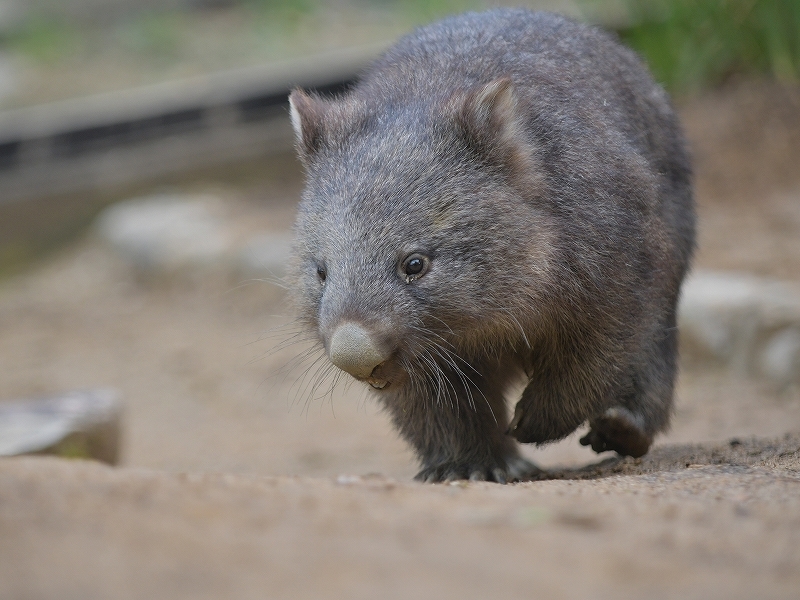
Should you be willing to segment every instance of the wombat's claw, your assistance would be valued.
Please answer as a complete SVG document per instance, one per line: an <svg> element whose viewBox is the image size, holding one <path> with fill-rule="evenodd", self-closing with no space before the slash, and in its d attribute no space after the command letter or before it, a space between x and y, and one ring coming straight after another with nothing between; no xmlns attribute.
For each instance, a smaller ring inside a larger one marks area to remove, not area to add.
<svg viewBox="0 0 800 600"><path fill-rule="evenodd" d="M580 443L585 446L590 446L595 452L614 451L623 456L640 457L647 453L652 440L644 431L635 415L623 407L611 407L602 416L590 421L591 428L587 435L580 439Z"/></svg>
<svg viewBox="0 0 800 600"><path fill-rule="evenodd" d="M513 417L508 426L505 432L505 435L515 436L515 432L518 428L521 422L523 417L523 413L519 404L515 407L515 411Z"/></svg>
<svg viewBox="0 0 800 600"><path fill-rule="evenodd" d="M462 480L495 482L502 484L521 478L516 474L516 470L521 470L521 466L515 466L515 470L512 474L512 467L503 467L495 465L476 468L471 465L460 463L449 462L422 469L415 477L415 480L427 483L436 483ZM527 462L520 458L519 460Z"/></svg>
<svg viewBox="0 0 800 600"><path fill-rule="evenodd" d="M546 472L538 467L533 463L522 457L517 456L507 460L508 464L508 474L511 480L527 480L538 479L544 476Z"/></svg>

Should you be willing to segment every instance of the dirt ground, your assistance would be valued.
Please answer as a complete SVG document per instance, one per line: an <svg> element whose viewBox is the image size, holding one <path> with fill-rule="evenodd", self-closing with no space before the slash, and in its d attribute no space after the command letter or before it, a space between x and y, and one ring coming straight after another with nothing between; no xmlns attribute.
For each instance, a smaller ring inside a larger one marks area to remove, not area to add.
<svg viewBox="0 0 800 600"><path fill-rule="evenodd" d="M595 470L590 480L559 480L503 486L484 484L428 485L401 483L382 477L278 477L199 473L180 475L145 469L119 469L40 458L11 459L0 467L0 551L0 594L5 598L609 598L797 598L800 585L800 436L712 447L662 446L640 461Z"/></svg>
<svg viewBox="0 0 800 600"><path fill-rule="evenodd" d="M119 388L126 402L122 467L112 468L85 462L38 458L0 460L0 598L397 598L628 598L800 598L800 393L685 364L679 382L674 427L643 460L609 460L577 445L577 435L545 449L525 449L531 459L554 470L554 480L511 485L469 484L426 486L409 482L417 466L367 392L356 385L312 390L313 372L291 362L303 348L276 349L289 310L281 290L265 282L246 282L241 275L213 271L159 278L143 277L90 234L0 286L0 399L23 398L90 386ZM746 81L680 106L695 157L700 224L698 267L739 270L800 281L800 89ZM278 231L290 225L300 180L291 177L237 186L212 182L192 184L224 194L234 217Z"/></svg>

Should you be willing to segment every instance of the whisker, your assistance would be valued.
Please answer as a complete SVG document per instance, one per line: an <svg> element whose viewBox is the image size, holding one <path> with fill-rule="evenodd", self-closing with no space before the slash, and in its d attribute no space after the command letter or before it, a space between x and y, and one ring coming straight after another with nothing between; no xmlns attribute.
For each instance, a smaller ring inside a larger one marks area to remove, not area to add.
<svg viewBox="0 0 800 600"><path fill-rule="evenodd" d="M265 283L270 285L274 285L286 291L290 290L290 288L283 279L276 276L266 278L253 278L242 281L232 287L227 289L224 293L227 294L249 286L261 283Z"/></svg>

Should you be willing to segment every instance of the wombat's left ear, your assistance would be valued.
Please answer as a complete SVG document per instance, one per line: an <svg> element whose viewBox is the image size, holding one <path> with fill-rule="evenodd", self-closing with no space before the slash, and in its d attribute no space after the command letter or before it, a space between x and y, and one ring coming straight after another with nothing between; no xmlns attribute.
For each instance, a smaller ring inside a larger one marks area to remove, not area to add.
<svg viewBox="0 0 800 600"><path fill-rule="evenodd" d="M305 162L318 151L323 141L323 127L326 116L326 102L320 98L310 95L298 88L293 90L289 97L291 121L295 132L298 149L301 159Z"/></svg>
<svg viewBox="0 0 800 600"><path fill-rule="evenodd" d="M468 145L490 162L505 169L516 177L528 178L539 171L536 151L526 131L524 115L515 92L514 85L509 77L502 77L474 89L465 94L454 98L455 122Z"/></svg>

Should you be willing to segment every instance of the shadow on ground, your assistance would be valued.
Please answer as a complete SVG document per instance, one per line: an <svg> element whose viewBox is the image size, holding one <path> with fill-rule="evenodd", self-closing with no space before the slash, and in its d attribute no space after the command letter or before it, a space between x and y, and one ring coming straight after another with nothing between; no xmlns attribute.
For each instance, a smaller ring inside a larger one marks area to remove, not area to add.
<svg viewBox="0 0 800 600"><path fill-rule="evenodd" d="M782 466L796 471L798 467L797 460L800 453L800 434L787 434L781 438L767 439L754 437L748 438L731 438L727 443L707 444L681 444L657 446L642 458L621 457L607 458L597 463L575 468L555 469L547 470L542 479L571 479L575 480L596 479L620 475L640 475L661 472L674 472L689 468L708 465L732 467L769 466L777 468Z"/></svg>

